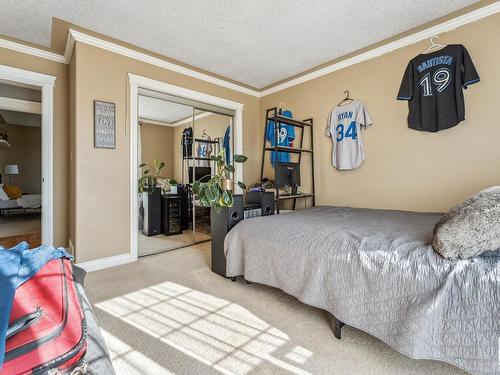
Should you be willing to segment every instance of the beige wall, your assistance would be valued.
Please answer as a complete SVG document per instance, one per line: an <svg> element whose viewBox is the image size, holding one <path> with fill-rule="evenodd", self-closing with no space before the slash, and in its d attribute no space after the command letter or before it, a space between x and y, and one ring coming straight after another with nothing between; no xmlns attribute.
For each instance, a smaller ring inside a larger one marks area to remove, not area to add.
<svg viewBox="0 0 500 375"><path fill-rule="evenodd" d="M463 44L469 51L482 80L465 91L466 109L466 120L454 128L434 134L408 129L406 121L408 110L407 103L395 100L404 70L409 60L427 48L428 40L333 73L263 98L261 102L261 118L265 109L283 103L294 112L296 118L313 117L315 122L314 133L317 204L427 211L444 211L467 196L490 185L500 184L500 149L496 140L500 138L500 128L496 108L500 102L500 70L497 65L500 58L500 13L440 35L440 42ZM323 135L328 112L341 100L345 89L351 90L351 96L364 101L375 124L364 133L367 159L361 167L352 171L338 171L331 166L332 141Z"/></svg>
<svg viewBox="0 0 500 375"><path fill-rule="evenodd" d="M174 158L174 128L166 126L143 123L141 127L142 162L153 166L153 161L157 158L166 163L161 175L164 178L174 178L174 174L173 174L175 161Z"/></svg>
<svg viewBox="0 0 500 375"><path fill-rule="evenodd" d="M132 73L217 96L244 104L243 125L244 151L251 155L251 162L247 163L245 170L246 176L250 179L256 178L256 166L258 162L258 139L255 135L259 128L256 120L259 112L259 99L137 61L77 42L75 47L76 51L76 87L77 109L75 127L75 159L76 187L75 208L77 220L75 231L76 260L80 262L127 253L130 249L129 238L129 134L127 86L127 74ZM94 149L93 144L93 102L96 98L116 103L116 150Z"/></svg>
<svg viewBox="0 0 500 375"><path fill-rule="evenodd" d="M32 194L41 194L41 127L34 127L15 125L1 125L7 132L9 138L10 148L0 148L0 172L4 177L3 182L9 183L9 176L3 174L3 169L6 164L17 164L20 172L19 176L13 176L12 181L13 185L19 186L23 193Z"/></svg>
<svg viewBox="0 0 500 375"><path fill-rule="evenodd" d="M68 93L68 67L67 65L20 53L11 50L0 48L0 64L42 73L51 75L57 77L54 90L54 193L54 244L57 246L68 246L68 199L69 195L68 174L69 167L68 124L68 112L69 108Z"/></svg>

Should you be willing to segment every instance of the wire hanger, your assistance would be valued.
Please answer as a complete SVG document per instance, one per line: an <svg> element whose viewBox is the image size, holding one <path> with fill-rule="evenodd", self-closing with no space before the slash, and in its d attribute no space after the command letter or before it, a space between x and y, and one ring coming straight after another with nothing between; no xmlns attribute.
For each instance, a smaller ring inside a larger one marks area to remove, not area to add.
<svg viewBox="0 0 500 375"><path fill-rule="evenodd" d="M430 46L422 53L424 54L430 52L432 49L437 48L441 48L447 46L439 43L435 43L434 40L434 39L438 39L438 35L435 35L430 38Z"/></svg>
<svg viewBox="0 0 500 375"><path fill-rule="evenodd" d="M338 106L340 106L343 102L347 101L351 101L352 103L353 99L351 97L350 99L350 94L349 90L345 90L344 92L345 98L341 101L339 102Z"/></svg>

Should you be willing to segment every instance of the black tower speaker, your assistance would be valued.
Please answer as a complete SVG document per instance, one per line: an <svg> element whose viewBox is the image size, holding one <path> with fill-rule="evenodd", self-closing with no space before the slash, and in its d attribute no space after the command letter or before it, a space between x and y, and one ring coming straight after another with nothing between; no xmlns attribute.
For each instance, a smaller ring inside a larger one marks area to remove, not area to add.
<svg viewBox="0 0 500 375"><path fill-rule="evenodd" d="M182 230L188 230L189 228L189 209L190 204L189 193L187 185L180 184L178 185L177 186L177 195L180 197L181 201L181 226Z"/></svg>
<svg viewBox="0 0 500 375"><path fill-rule="evenodd" d="M144 219L142 233L147 236L153 236L161 233L161 217L162 219L161 210L161 188L156 188L150 193L144 194L143 199Z"/></svg>
<svg viewBox="0 0 500 375"><path fill-rule="evenodd" d="M226 259L224 253L224 241L227 233L238 223L244 218L243 205L243 195L234 195L234 202L233 207L223 208L219 215L212 207L211 212L211 253L212 265L211 267L212 271L222 276L226 277Z"/></svg>
<svg viewBox="0 0 500 375"><path fill-rule="evenodd" d="M262 216L267 216L275 214L275 197L274 192L247 192L246 197L246 203L259 204L262 210Z"/></svg>

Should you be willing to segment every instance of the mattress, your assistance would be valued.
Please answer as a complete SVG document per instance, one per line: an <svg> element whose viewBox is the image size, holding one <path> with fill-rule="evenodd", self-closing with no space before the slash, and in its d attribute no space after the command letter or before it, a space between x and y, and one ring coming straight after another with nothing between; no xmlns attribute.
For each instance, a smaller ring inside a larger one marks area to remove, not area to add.
<svg viewBox="0 0 500 375"><path fill-rule="evenodd" d="M228 277L244 275L245 279L278 288L307 304L326 310L347 324L371 334L412 358L441 360L476 374L499 374L500 300L500 260L499 251L466 260L449 261L436 254L430 245L434 225L442 215L396 211L330 207L317 207L302 210L289 214L248 219L237 224L227 235L225 242Z"/></svg>
<svg viewBox="0 0 500 375"><path fill-rule="evenodd" d="M10 200L3 201L5 200L0 200L0 210L3 209L9 209L18 208L19 206L19 205L16 199L10 199Z"/></svg>

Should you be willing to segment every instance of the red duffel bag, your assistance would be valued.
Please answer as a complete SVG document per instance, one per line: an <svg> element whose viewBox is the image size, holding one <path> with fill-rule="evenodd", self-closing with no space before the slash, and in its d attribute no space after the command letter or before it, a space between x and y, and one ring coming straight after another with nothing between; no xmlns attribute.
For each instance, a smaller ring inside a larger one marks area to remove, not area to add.
<svg viewBox="0 0 500 375"><path fill-rule="evenodd" d="M87 346L86 339L86 322L79 295L77 291L72 272L72 267L69 259L61 258L50 261L31 278L17 289L15 295L7 332L6 349L4 362L0 371L0 375L38 374L68 374L77 375L86 373L86 365L84 358Z"/></svg>

